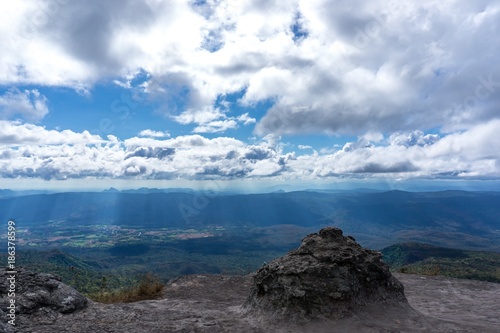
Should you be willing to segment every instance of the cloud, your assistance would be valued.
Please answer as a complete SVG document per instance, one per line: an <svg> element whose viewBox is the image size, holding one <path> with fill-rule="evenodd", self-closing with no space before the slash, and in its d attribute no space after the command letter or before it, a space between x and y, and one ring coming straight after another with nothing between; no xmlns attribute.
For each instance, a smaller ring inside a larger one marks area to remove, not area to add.
<svg viewBox="0 0 500 333"><path fill-rule="evenodd" d="M179 123L184 124L189 124L194 123L200 125L204 125L219 119L223 119L227 116L219 109L206 108L201 110L189 109L183 112L178 116L173 116L173 119Z"/></svg>
<svg viewBox="0 0 500 333"><path fill-rule="evenodd" d="M150 76L142 88L153 101L162 101L158 111L183 124L193 124L197 132L219 132L236 127L235 123L252 124L251 120L232 118L219 109L218 102L227 95L244 91L240 104L251 106L266 102L272 105L256 124L255 132L263 136L270 133L284 134L317 133L362 135L366 132L388 133L435 129L451 133L497 118L500 101L500 66L495 56L500 51L500 41L496 36L500 23L500 4L486 0L458 5L456 1L437 3L432 0L411 2L316 0L312 1L298 0L282 2L220 1L203 2L113 1L104 2L93 0L83 3L72 1L27 1L15 6L2 4L0 24L2 51L0 58L0 84L34 84L88 89L97 82L115 77L126 89L130 74L141 70Z"/></svg>
<svg viewBox="0 0 500 333"><path fill-rule="evenodd" d="M104 143L103 139L96 135L93 135L86 131L79 133L68 130L59 131L55 130L48 130L41 126L37 126L32 124L22 124L18 122L0 121L0 146L18 146L35 144L36 145L51 145L74 144L95 144Z"/></svg>
<svg viewBox="0 0 500 333"><path fill-rule="evenodd" d="M248 112L237 117L229 117L220 109L205 108L199 110L193 109L189 109L176 116L171 116L175 121L184 124L191 124L193 123L197 125L192 132L197 133L213 133L224 132L229 129L235 129L239 127L238 123L242 123L244 125L248 125L256 122L256 120L248 115Z"/></svg>
<svg viewBox="0 0 500 333"><path fill-rule="evenodd" d="M287 76L295 78L288 85L278 85L279 91L272 91L277 101L257 126L257 133L290 133L322 131L326 132L360 134L367 131L390 132L405 129L442 127L452 130L468 128L485 120L496 118L494 110L500 101L497 93L500 86L500 68L494 64L493 53L482 53L499 49L500 43L489 33L491 26L497 26L500 13L497 3L485 2L479 6L468 6L459 10L451 2L432 8L430 0L415 4L403 3L392 8L379 2L366 3L355 1L341 6L322 6L325 10L319 15L317 11L318 2L311 2L307 10L319 20L308 27L309 35L327 39L330 49L318 56L310 68L286 68ZM266 92L265 83L272 83L284 76L282 70L271 74L248 89L254 97ZM365 40L364 45L355 42L359 33ZM315 39L311 37L302 44L304 48ZM469 42L475 45L474 54L467 46Z"/></svg>
<svg viewBox="0 0 500 333"><path fill-rule="evenodd" d="M290 152L285 153L273 137L250 144L228 137L207 138L200 135L187 135L164 139L136 137L121 141L113 137L104 139L84 133L77 133L69 131L48 131L38 126L0 122L0 134L8 133L0 137L0 178L68 179L72 178L143 179L232 180L244 178L286 180L305 180L347 178L378 179L382 178L415 179L421 178L430 179L487 179L500 177L500 154L496 143L500 141L500 120L493 120L469 130L446 135L438 138L433 137L432 144L419 144L419 140L406 140L394 142L394 138L409 138L399 132L375 144L367 144L366 139L361 137L358 141L346 144L343 149L319 153L314 150L309 154Z"/></svg>
<svg viewBox="0 0 500 333"><path fill-rule="evenodd" d="M0 95L0 172L3 177L34 177L48 179L71 177L99 177L153 179L169 178L204 179L250 177L273 177L311 179L326 177L462 177L483 178L500 176L497 143L499 139L500 65L496 58L500 51L500 4L492 0L469 2L424 0L420 1L302 0L280 1L85 1L32 1L0 4L0 85L12 88ZM94 84L108 81L147 98L159 114L189 128L193 135L170 137L169 133L146 129L122 142L115 137L104 138L84 132L50 130L33 124L43 119L49 112L49 100L32 86L67 87L90 94ZM355 136L359 138L339 147L305 151L307 145L297 145L300 154L284 154L279 136L303 133ZM251 144L236 139L212 134L238 129L243 126L253 126L261 141Z"/></svg>
<svg viewBox="0 0 500 333"><path fill-rule="evenodd" d="M389 137L389 141L391 145L413 146L415 145L422 146L431 145L435 143L440 139L439 135L435 134L428 134L424 135L422 131L417 130L408 133L404 133L400 132L394 133Z"/></svg>
<svg viewBox="0 0 500 333"><path fill-rule="evenodd" d="M251 124L256 123L256 119L251 117L250 117L248 113L244 113L236 118L239 122L243 123L244 126L250 125Z"/></svg>
<svg viewBox="0 0 500 333"><path fill-rule="evenodd" d="M232 119L224 119L226 120L222 120L212 121L198 126L192 131L195 133L212 133L223 132L229 129L234 129L238 126L236 121Z"/></svg>
<svg viewBox="0 0 500 333"><path fill-rule="evenodd" d="M465 132L454 133L438 139L433 137L432 144L413 144L409 144L405 141L401 144L390 144L370 145L365 144L363 139L345 145L343 149L336 152L319 155L303 155L289 162L287 166L296 174L306 178L311 177L341 177L351 176L372 178L387 177L395 177L404 179L417 178L474 178L478 179L496 177L500 176L500 155L494 147L494 142L500 139L500 120L492 120L486 124L478 125ZM389 137L401 137L401 132Z"/></svg>
<svg viewBox="0 0 500 333"><path fill-rule="evenodd" d="M167 137L167 138L171 136L168 132L156 131L148 129L144 130L143 129L140 133L139 131L139 136L144 137L159 138L163 138Z"/></svg>
<svg viewBox="0 0 500 333"><path fill-rule="evenodd" d="M0 96L0 119L13 119L17 117L20 117L28 121L33 121L35 122L41 120L49 111L47 103L47 98L35 89L22 91L16 88L10 88L5 94Z"/></svg>
<svg viewBox="0 0 500 333"><path fill-rule="evenodd" d="M151 158L164 159L176 153L174 148L160 148L142 147L140 148L136 148L132 153L128 153L125 157L124 160L134 157Z"/></svg>

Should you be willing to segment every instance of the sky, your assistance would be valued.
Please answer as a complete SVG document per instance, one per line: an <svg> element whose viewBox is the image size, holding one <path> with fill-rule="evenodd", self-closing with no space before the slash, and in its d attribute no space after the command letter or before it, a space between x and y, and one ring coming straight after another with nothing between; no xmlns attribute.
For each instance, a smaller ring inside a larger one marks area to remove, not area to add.
<svg viewBox="0 0 500 333"><path fill-rule="evenodd" d="M335 0L230 0L161 1L157 0L30 0L0 2L0 188L75 188L192 187L201 186L268 188L298 184L307 187L405 183L420 184L471 184L493 188L500 184L500 2L492 0L349 1Z"/></svg>

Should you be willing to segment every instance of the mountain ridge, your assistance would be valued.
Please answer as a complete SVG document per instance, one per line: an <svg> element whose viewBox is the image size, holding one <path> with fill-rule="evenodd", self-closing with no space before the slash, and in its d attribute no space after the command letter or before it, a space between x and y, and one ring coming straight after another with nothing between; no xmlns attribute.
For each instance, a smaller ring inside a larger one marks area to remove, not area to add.
<svg viewBox="0 0 500 333"><path fill-rule="evenodd" d="M33 195L0 199L0 220L13 219L25 227L42 225L50 221L76 225L112 225L145 228L194 228L211 225L219 225L229 227L267 227L279 224L288 224L303 227L319 227L327 225L335 225L345 230L370 247L381 248L397 242L416 241L442 246L500 251L500 192L468 192L464 191L422 192L340 193L324 193L304 191L282 193L217 195L199 193L129 193L113 192L109 193L77 192Z"/></svg>

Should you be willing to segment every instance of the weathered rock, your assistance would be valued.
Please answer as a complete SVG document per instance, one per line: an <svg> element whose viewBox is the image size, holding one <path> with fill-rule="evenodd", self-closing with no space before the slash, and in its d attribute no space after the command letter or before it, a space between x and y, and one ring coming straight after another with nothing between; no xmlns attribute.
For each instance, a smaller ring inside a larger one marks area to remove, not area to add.
<svg viewBox="0 0 500 333"><path fill-rule="evenodd" d="M4 311L9 304L10 299L15 299L16 310L15 312L17 325L23 321L46 321L52 318L56 318L62 314L68 314L83 309L87 306L88 299L72 288L62 283L58 277L50 274L35 273L22 268L16 268L15 281L15 297L12 298L8 297L10 282L8 279L11 275L6 268L0 268L0 306Z"/></svg>
<svg viewBox="0 0 500 333"><path fill-rule="evenodd" d="M379 303L386 305L397 305L406 303L402 284L392 276L387 265L381 261L381 254L377 251L364 249L351 237L345 237L340 229L330 227L322 229L317 233L308 235L304 238L300 247L281 258L274 260L257 271L247 304L252 310L269 315L291 319L304 319L319 318L338 319L351 315L353 311L369 304Z"/></svg>

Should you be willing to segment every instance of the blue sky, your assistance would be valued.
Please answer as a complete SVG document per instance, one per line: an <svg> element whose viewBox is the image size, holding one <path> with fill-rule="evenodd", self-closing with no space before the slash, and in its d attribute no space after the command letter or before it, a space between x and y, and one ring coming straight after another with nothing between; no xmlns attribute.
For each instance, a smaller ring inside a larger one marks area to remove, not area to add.
<svg viewBox="0 0 500 333"><path fill-rule="evenodd" d="M292 184L294 188L326 187L333 188L383 186L393 188L432 184L452 187L497 188L500 173L500 67L497 57L500 50L500 5L495 1L369 1L300 0L286 1L105 1L35 0L0 4L0 188L60 188L209 187L216 182L220 188L268 189L281 184Z"/></svg>

